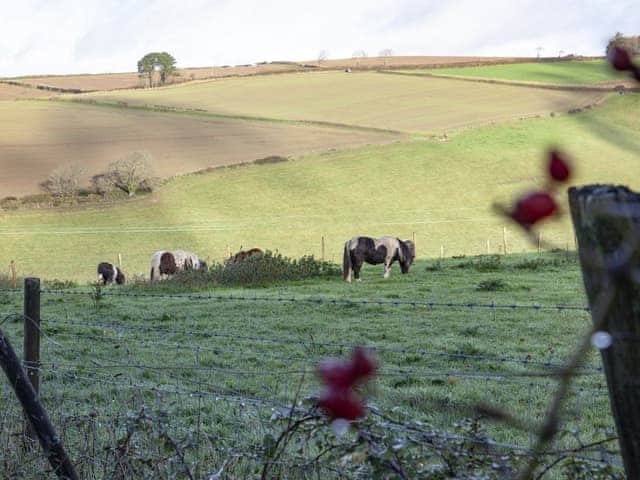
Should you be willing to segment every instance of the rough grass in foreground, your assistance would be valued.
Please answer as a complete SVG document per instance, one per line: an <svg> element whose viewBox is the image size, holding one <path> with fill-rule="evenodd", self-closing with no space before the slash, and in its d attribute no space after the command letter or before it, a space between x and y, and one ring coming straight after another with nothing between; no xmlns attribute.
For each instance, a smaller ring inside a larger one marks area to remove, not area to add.
<svg viewBox="0 0 640 480"><path fill-rule="evenodd" d="M263 455L265 434L277 436L282 426L270 420L285 410L252 404L252 398L290 405L299 387L301 399L321 389L312 371L321 359L349 354L349 343L374 347L382 369L367 397L372 405L395 418L411 418L433 431L454 432L463 419L474 416L473 405L486 401L535 424L543 417L557 381L543 364L561 364L575 347L577 337L589 328L590 316L582 311L471 307L475 304L528 305L585 305L576 256L561 254L501 256L499 271L481 271L473 266L483 260L470 257L437 261L438 269L427 268L432 262L417 261L406 276L395 265L389 279L382 279L382 266L364 266L362 282L349 285L334 277L284 282L253 289L212 285L193 290L222 296L234 295L237 299L148 296L116 297L108 293L144 293L135 286L109 287L97 305L90 296L42 294L42 396L71 453L87 469L83 478L109 478L110 470L103 476L94 457L112 462L117 439L124 438L144 408L146 414L161 421L163 428L185 451L188 460L204 479L218 471L226 460L228 478L250 478L258 462L251 455ZM585 389L570 392L558 446L575 447L573 431L586 443L608 437L613 427L603 373L591 371L575 379L575 385ZM150 428L136 432L131 461L141 472L153 465L177 469L175 450L158 448ZM22 427L21 416L6 382L0 389L5 412L1 417L0 441L4 444ZM529 446L530 435L506 425L484 422L483 431L495 441ZM22 311L21 294L6 294L0 305L0 316ZM478 291L477 285L498 275L510 286L509 291ZM2 326L18 349L21 344L22 322L7 321ZM0 453L12 467L31 468L15 451ZM459 303L449 307L401 304L411 300ZM169 282L159 282L145 293L160 294ZM309 478L308 471L289 470L289 478ZM381 300L387 303L337 303L342 300ZM589 366L599 366L599 356L594 350L588 358ZM536 270L517 266L541 258ZM316 299L305 302L278 301L282 298ZM322 471L320 478L336 478L335 472ZM302 463L287 454L285 462ZM387 431L391 438L401 440L394 431ZM274 301L253 301L253 296ZM173 458L171 465L161 459Z"/></svg>

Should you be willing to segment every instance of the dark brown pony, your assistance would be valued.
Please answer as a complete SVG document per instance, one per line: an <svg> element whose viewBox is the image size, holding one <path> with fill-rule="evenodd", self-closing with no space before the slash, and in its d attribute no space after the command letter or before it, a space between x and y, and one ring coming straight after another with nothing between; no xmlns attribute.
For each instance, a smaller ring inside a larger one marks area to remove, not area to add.
<svg viewBox="0 0 640 480"><path fill-rule="evenodd" d="M253 248L251 249L246 251L242 250L234 255L231 260L233 263L244 260L251 257L255 255L260 255L264 253L261 249L257 248Z"/></svg>

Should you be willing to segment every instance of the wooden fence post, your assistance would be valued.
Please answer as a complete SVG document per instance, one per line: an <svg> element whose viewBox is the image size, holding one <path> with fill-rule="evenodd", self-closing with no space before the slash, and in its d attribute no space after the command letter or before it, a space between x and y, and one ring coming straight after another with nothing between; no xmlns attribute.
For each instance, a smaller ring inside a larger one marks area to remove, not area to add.
<svg viewBox="0 0 640 480"><path fill-rule="evenodd" d="M443 259L444 259L444 245L441 245L440 250L440 258Z"/></svg>
<svg viewBox="0 0 640 480"><path fill-rule="evenodd" d="M321 260L323 264L325 261L325 238L323 235L321 238Z"/></svg>
<svg viewBox="0 0 640 480"><path fill-rule="evenodd" d="M542 231L540 231L538 232L537 245L538 253L539 255L542 251Z"/></svg>
<svg viewBox="0 0 640 480"><path fill-rule="evenodd" d="M486 251L487 255L490 255L490 239L487 239L486 242Z"/></svg>
<svg viewBox="0 0 640 480"><path fill-rule="evenodd" d="M506 226L503 226L503 252L506 256L507 252L507 230Z"/></svg>
<svg viewBox="0 0 640 480"><path fill-rule="evenodd" d="M417 252L417 248L416 231L412 232L412 241L414 245L414 251ZM417 256L417 253L416 254Z"/></svg>
<svg viewBox="0 0 640 480"><path fill-rule="evenodd" d="M617 431L627 479L640 479L640 389L637 382L640 377L640 297L638 293L638 281L632 276L640 267L640 195L622 186L592 185L569 190L569 200L572 218L579 246L579 255L585 288L592 312L594 323L597 315L602 323L600 329L609 334L612 340L611 345L600 350L603 365L608 387L611 407ZM596 308L598 295L615 288L613 299L604 313L602 307Z"/></svg>
<svg viewBox="0 0 640 480"><path fill-rule="evenodd" d="M12 288L17 288L17 275L16 264L14 260L11 260L10 265L11 274L12 278Z"/></svg>
<svg viewBox="0 0 640 480"><path fill-rule="evenodd" d="M57 476L61 479L68 480L77 480L78 478L73 465L68 457L60 440L44 409L39 401L31 383L25 374L15 353L9 341L0 329L0 366L4 371L17 397L21 404L32 431L34 431L48 460Z"/></svg>
<svg viewBox="0 0 640 480"><path fill-rule="evenodd" d="M118 253L118 266L122 271L122 257L121 253Z"/></svg>
<svg viewBox="0 0 640 480"><path fill-rule="evenodd" d="M37 278L25 278L24 283L24 307L23 314L24 330L24 359L23 363L27 376L37 397L39 390L40 345L40 280ZM25 430L26 437L31 441L35 441L35 433L31 427L31 423L27 423Z"/></svg>

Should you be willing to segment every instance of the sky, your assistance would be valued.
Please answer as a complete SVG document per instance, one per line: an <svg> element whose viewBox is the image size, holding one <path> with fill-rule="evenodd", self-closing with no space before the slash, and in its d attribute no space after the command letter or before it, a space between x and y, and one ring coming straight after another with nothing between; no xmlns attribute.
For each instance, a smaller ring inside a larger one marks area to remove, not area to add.
<svg viewBox="0 0 640 480"><path fill-rule="evenodd" d="M36 74L93 73L135 71L138 60L150 51L167 51L176 58L178 67L244 64L263 61L316 59L322 50L328 51L329 58L349 58L356 50L364 50L370 57L385 49L392 49L395 55L536 56L536 47L543 47L542 56L557 56L560 51L582 55L602 55L608 38L618 31L627 34L640 34L640 11L637 0L482 0L325 0L319 1L251 0L0 0L0 77Z"/></svg>

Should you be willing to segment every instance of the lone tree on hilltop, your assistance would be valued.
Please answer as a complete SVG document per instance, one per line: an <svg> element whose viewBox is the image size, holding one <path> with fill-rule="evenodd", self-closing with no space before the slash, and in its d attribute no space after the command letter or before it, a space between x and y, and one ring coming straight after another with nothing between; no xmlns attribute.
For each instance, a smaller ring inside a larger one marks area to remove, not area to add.
<svg viewBox="0 0 640 480"><path fill-rule="evenodd" d="M175 65L176 61L173 56L166 52L152 52L145 55L142 59L138 61L138 72L142 75L146 74L148 76L149 84L151 87L154 72L158 72L160 79L160 84L164 84L167 78L171 75L175 73L176 69Z"/></svg>

